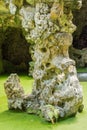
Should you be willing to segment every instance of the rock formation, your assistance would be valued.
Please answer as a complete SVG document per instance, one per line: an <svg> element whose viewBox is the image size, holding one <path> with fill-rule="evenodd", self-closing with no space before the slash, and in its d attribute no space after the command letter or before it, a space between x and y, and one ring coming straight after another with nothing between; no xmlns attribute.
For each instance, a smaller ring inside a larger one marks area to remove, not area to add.
<svg viewBox="0 0 87 130"><path fill-rule="evenodd" d="M71 116L75 116L78 111L81 112L83 108L83 103L82 105L83 100L82 89L78 80L75 66L75 62L69 58L68 51L69 47L72 43L73 38L72 37L72 33L75 31L76 27L72 22L73 15L72 14L72 10L80 8L81 4L81 0L56 0L58 1L50 0L41 0L40 2L37 0L34 1L28 0L27 1L29 4L22 6L19 9L19 14L21 15L22 19L22 26L24 30L24 34L27 40L27 41L31 43L31 52L34 63L35 62L33 74L34 82L32 92L30 95L24 96L22 104L23 108L25 108L28 113L33 113L37 114L41 113L44 118L48 121L50 121L53 123L57 120ZM9 3L10 11L13 15L14 14L16 13L16 9L18 8L16 4L13 0L10 0L10 5ZM9 89L8 88L8 85L5 85L5 90ZM11 92L15 91L12 88ZM7 94L8 95L10 94L7 90ZM15 103L17 99L15 96ZM7 82L5 84L9 84L8 83L8 80ZM19 88L18 91L19 93Z"/></svg>
<svg viewBox="0 0 87 130"><path fill-rule="evenodd" d="M16 75L18 74L11 74L6 81L6 83L4 85L5 90L8 100L8 105L9 109L14 109L12 108L17 109L22 109L20 110L24 109L22 107L23 101L24 91L20 84L20 80L18 76Z"/></svg>

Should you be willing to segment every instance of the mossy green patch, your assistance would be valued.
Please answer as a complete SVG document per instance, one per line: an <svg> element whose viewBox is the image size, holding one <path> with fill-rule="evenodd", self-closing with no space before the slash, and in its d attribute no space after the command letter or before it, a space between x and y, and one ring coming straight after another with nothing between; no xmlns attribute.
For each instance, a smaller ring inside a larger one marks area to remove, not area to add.
<svg viewBox="0 0 87 130"><path fill-rule="evenodd" d="M5 7L5 3L1 0L0 1L0 13L3 12L3 13L7 13L8 11L9 10Z"/></svg>

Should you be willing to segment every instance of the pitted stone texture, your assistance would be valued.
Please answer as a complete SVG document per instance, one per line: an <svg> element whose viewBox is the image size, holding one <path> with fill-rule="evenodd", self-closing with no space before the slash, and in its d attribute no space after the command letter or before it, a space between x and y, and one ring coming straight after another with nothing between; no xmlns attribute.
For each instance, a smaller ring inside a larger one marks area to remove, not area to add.
<svg viewBox="0 0 87 130"><path fill-rule="evenodd" d="M24 91L20 84L20 80L17 74L11 74L8 78L4 84L5 91L8 99L8 105L9 109L22 109L20 110L24 109L22 108L24 93Z"/></svg>
<svg viewBox="0 0 87 130"><path fill-rule="evenodd" d="M57 120L71 116L75 115L78 111L82 111L83 107L82 102L83 102L82 87L81 87L77 78L77 75L75 66L75 62L69 58L68 51L69 48L72 43L72 33L75 31L76 27L72 22L73 15L72 14L72 10L79 7L77 3L81 2L81 0L70 0L72 1L63 0L50 3L49 1L43 3L43 0L42 0L42 4L41 2L37 3L37 1L35 1L35 5L26 7L22 7L19 12L22 17L22 25L25 30L24 34L27 40L28 41L32 44L31 51L32 57L34 61L34 69L33 74L34 82L32 91L31 95L25 97L24 101L24 105L29 113L34 113L38 114L40 112L47 121L51 121L53 123ZM33 22L33 27L28 25L32 25ZM25 23L26 21L26 25L25 27ZM32 18L31 16L32 13Z"/></svg>
<svg viewBox="0 0 87 130"><path fill-rule="evenodd" d="M82 4L82 1L80 0L26 0L29 4L35 6L36 3L42 3L40 2L45 3L49 4L47 3L52 4L54 2L60 2L64 1L65 6L71 8L72 9L81 8ZM23 0L21 0L21 1L22 1Z"/></svg>

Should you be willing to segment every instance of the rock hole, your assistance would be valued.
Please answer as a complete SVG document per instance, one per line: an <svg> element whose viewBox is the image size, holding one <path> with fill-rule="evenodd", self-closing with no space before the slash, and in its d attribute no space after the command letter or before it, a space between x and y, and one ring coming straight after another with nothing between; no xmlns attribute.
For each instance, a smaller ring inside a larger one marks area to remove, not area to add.
<svg viewBox="0 0 87 130"><path fill-rule="evenodd" d="M66 26L67 26L66 22L65 25Z"/></svg>
<svg viewBox="0 0 87 130"><path fill-rule="evenodd" d="M78 59L81 59L81 56L78 56Z"/></svg>
<svg viewBox="0 0 87 130"><path fill-rule="evenodd" d="M46 48L41 48L41 50L44 54L47 50Z"/></svg>
<svg viewBox="0 0 87 130"><path fill-rule="evenodd" d="M46 63L46 67L49 67L50 65L50 63Z"/></svg>
<svg viewBox="0 0 87 130"><path fill-rule="evenodd" d="M41 64L41 69L44 70L44 66L42 65Z"/></svg>
<svg viewBox="0 0 87 130"><path fill-rule="evenodd" d="M62 108L66 105L65 104L64 102L58 102L58 106Z"/></svg>

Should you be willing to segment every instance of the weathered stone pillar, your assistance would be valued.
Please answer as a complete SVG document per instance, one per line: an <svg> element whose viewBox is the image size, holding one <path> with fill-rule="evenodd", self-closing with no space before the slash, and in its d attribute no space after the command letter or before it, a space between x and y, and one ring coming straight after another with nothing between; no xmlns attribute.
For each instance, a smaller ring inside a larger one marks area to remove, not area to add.
<svg viewBox="0 0 87 130"><path fill-rule="evenodd" d="M39 111L47 121L51 121L52 123L56 120L58 120L62 118L64 118L75 115L78 111L81 112L83 108L82 101L83 103L82 87L81 87L77 78L77 75L75 66L75 62L69 58L68 51L69 47L72 43L73 38L72 37L72 33L75 31L76 27L72 22L73 15L72 14L72 10L78 8L80 8L81 4L81 0L40 0L42 1L36 0L26 0L29 4L23 6L19 9L19 13L22 17L22 27L25 29L24 34L26 38L31 44L32 45L31 49L32 57L35 63L34 68L33 74L34 82L32 92L29 96L24 98L24 102L21 106L25 107L29 114L30 113L34 113L39 114ZM14 11L11 7L12 0L9 6L12 13L15 14L17 7L14 1L13 3L14 9Z"/></svg>

